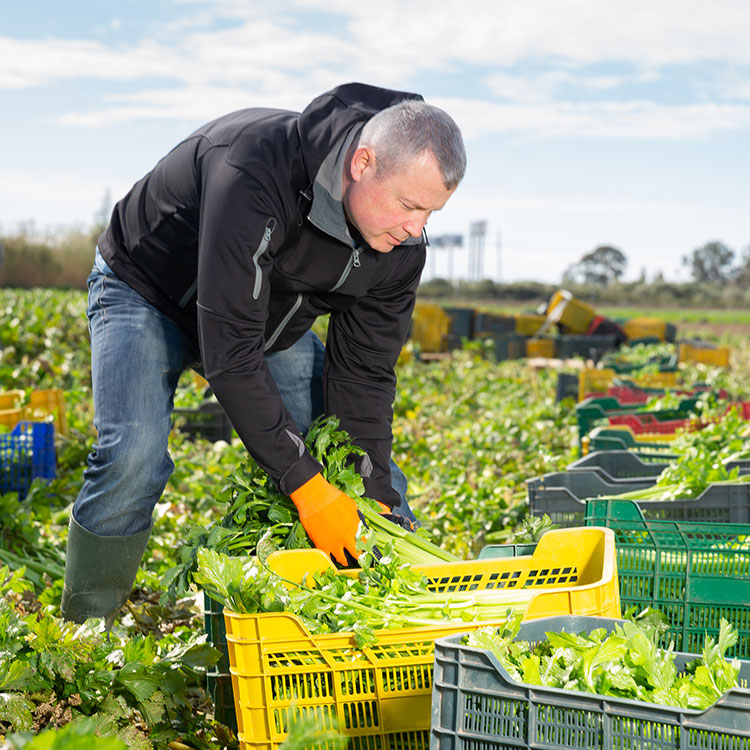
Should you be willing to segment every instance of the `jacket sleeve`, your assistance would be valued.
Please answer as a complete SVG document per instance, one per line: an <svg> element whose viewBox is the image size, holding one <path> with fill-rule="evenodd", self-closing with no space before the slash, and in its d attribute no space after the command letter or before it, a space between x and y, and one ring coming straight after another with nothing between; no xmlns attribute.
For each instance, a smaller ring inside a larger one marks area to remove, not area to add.
<svg viewBox="0 0 750 750"><path fill-rule="evenodd" d="M248 451L286 494L290 494L322 468L306 449L295 422L285 407L274 381L264 362L265 328L269 306L270 286L269 279L274 251L285 231L283 214L274 205L273 197L258 180L216 158L212 164L203 166L197 299L199 341L206 378Z"/></svg>
<svg viewBox="0 0 750 750"><path fill-rule="evenodd" d="M395 365L408 334L418 286L425 259L425 245L416 245L391 251L400 255L399 260L386 280L373 288L349 310L331 316L326 343L326 362L324 370L324 389L326 413L335 414L357 444L366 451L368 457L357 464L363 477L367 496L393 506L401 501L391 484L391 462L393 405L396 385Z"/></svg>

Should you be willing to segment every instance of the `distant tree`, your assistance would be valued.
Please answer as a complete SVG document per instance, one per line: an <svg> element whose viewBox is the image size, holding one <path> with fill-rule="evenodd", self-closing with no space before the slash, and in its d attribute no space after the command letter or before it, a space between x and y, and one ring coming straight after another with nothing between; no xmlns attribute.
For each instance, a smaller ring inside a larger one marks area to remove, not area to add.
<svg viewBox="0 0 750 750"><path fill-rule="evenodd" d="M600 246L586 254L575 264L571 265L564 273L563 281L606 286L620 279L627 265L627 258L623 252L612 246Z"/></svg>
<svg viewBox="0 0 750 750"><path fill-rule="evenodd" d="M750 284L750 243L745 248L740 259L740 261L733 275L733 280L739 285L746 287Z"/></svg>
<svg viewBox="0 0 750 750"><path fill-rule="evenodd" d="M724 283L730 280L736 272L732 265L735 257L735 252L720 241L711 241L696 249L691 254L683 256L682 263L689 268L693 280L700 283Z"/></svg>

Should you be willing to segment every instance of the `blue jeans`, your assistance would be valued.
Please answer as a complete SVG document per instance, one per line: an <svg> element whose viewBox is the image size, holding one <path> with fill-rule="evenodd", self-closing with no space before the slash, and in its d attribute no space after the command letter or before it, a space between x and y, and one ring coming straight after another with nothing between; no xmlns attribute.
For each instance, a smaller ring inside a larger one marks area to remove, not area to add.
<svg viewBox="0 0 750 750"><path fill-rule="evenodd" d="M73 516L85 529L104 536L125 536L138 533L151 526L153 507L159 500L174 466L168 450L174 395L180 375L187 368L198 365L199 355L179 326L114 275L97 251L96 263L88 280L89 297L88 314L92 353L92 381L97 439L84 474L84 483L73 507ZM322 412L321 376L324 347L317 337L309 333L287 351L268 355L267 360L285 403L303 434L313 419ZM393 486L403 498L397 513L414 518L405 500L406 482L403 473L396 469L393 473Z"/></svg>

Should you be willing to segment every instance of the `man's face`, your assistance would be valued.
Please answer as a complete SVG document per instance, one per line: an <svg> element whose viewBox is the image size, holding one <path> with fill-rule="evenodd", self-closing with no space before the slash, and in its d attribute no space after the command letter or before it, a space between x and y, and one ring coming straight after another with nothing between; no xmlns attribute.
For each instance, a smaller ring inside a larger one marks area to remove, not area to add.
<svg viewBox="0 0 750 750"><path fill-rule="evenodd" d="M445 188L438 164L431 152L425 152L383 176L378 175L375 155L369 147L360 147L355 152L349 164L349 173L345 177L343 200L347 218L357 229L366 243L376 251L389 252L409 237L420 237L431 213L442 208L456 188Z"/></svg>

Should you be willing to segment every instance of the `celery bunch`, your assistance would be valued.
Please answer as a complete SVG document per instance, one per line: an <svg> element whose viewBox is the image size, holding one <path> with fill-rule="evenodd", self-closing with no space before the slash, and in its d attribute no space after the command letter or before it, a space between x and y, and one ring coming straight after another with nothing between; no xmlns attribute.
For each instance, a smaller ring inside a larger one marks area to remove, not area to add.
<svg viewBox="0 0 750 750"><path fill-rule="evenodd" d="M377 557L373 552L375 535L365 532L365 540L361 543L360 568L356 577L341 574L335 567L308 576L301 582L289 580L276 573L264 561L264 541L259 547L259 557L232 557L206 548L198 552L198 568L193 578L206 594L232 612L250 614L285 611L297 615L311 633L352 632L359 647L375 643L377 630L393 628L434 627L450 622L498 621L526 611L529 600L539 589L517 590L432 591L427 578L397 556L393 543L380 546Z"/></svg>
<svg viewBox="0 0 750 750"><path fill-rule="evenodd" d="M232 475L225 492L229 507L223 519L209 528L194 526L188 530L179 551L180 563L166 572L161 581L166 590L161 601L174 600L188 593L198 564L198 554L204 547L229 556L254 555L262 538L268 547L275 549L305 549L313 546L299 520L294 502L279 490L267 474L250 458ZM374 545L382 549L393 545L393 552L402 562L415 565L454 561L459 558L432 543L423 530L408 531L381 516L375 503L364 496L364 485L361 477L352 467L352 457L362 454L362 450L353 444L349 435L341 429L335 417L315 421L306 435L306 444L312 455L323 466L326 479L355 500L371 532Z"/></svg>
<svg viewBox="0 0 750 750"><path fill-rule="evenodd" d="M678 672L672 647L665 649L658 646L658 629L648 624L626 620L608 633L603 627L586 633L548 632L546 640L536 644L515 640L520 625L516 618L503 628L483 628L468 634L466 644L488 650L496 656L511 678L522 683L575 690L678 707L704 710L714 703L725 693L738 685L739 661L725 659L725 652L737 643L738 631L726 620L722 618L717 641L707 635L701 655L687 663L683 672Z"/></svg>

